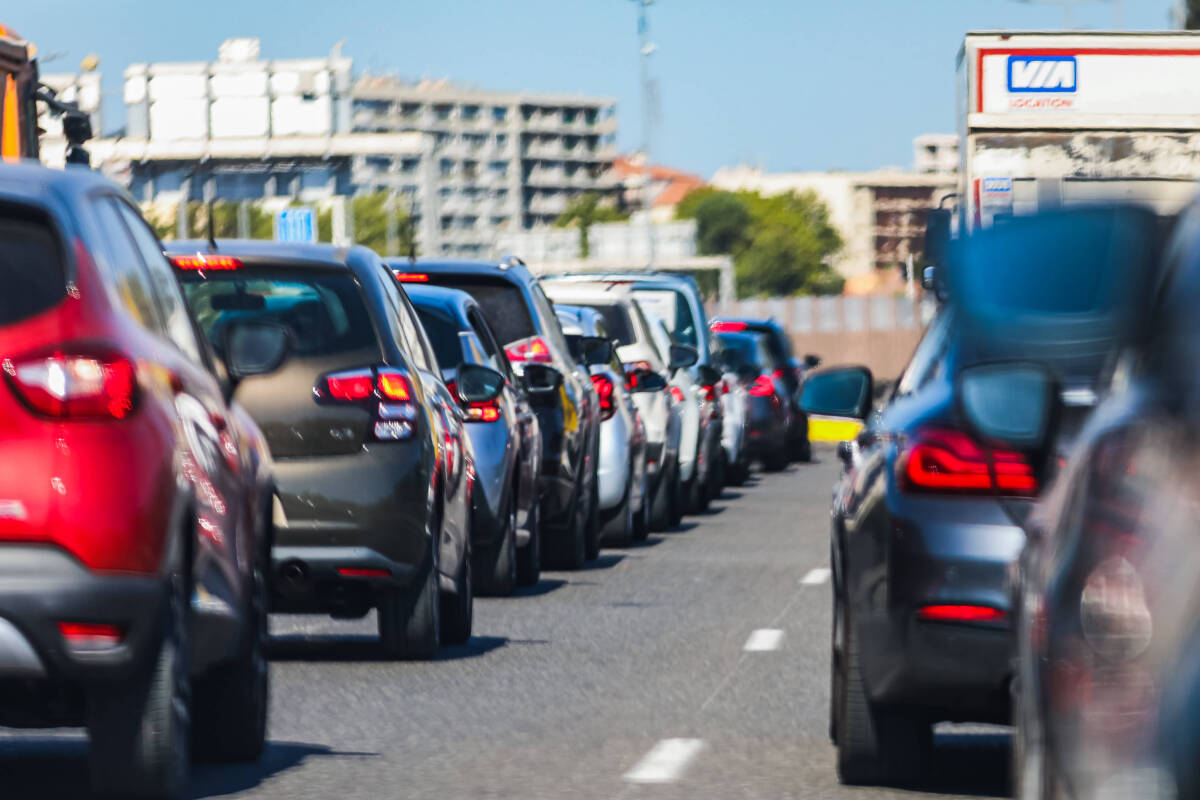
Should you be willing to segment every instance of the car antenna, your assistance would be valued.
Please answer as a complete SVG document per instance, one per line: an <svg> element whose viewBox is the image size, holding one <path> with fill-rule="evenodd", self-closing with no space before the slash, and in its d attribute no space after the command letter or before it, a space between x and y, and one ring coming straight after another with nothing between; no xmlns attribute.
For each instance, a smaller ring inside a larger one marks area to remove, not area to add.
<svg viewBox="0 0 1200 800"><path fill-rule="evenodd" d="M217 252L218 248L215 236L215 229L214 216L215 204L211 199L207 205L207 235L210 252Z"/></svg>

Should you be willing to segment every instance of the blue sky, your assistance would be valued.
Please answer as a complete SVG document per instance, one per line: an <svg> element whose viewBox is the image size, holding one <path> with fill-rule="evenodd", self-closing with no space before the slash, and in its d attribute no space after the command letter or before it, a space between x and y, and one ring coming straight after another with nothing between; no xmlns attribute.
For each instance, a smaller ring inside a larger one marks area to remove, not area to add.
<svg viewBox="0 0 1200 800"><path fill-rule="evenodd" d="M1006 0L656 0L650 11L662 115L653 146L655 160L708 175L721 165L748 162L774 170L907 166L914 134L954 129L954 62L963 32L972 29L1048 29L1062 27L1062 6ZM119 117L120 75L127 63L143 61L215 60L218 44L230 36L259 36L268 59L324 55L340 39L357 70L386 71L409 77L448 77L488 88L575 91L616 97L620 119L619 145L624 151L639 146L641 126L636 7L630 0L105 0L24 0L6 5L2 20L39 45L43 57L62 54L42 66L44 72L71 70L91 51L101 56L110 126ZM1123 0L1121 14L1126 29L1163 29L1174 0ZM1110 3L1078 0L1074 18L1078 27L1108 28L1114 20Z"/></svg>

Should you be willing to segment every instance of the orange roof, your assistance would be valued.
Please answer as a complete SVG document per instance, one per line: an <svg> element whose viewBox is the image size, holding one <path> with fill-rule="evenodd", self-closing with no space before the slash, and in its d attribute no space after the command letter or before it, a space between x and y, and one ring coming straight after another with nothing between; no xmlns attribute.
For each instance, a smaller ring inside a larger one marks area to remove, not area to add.
<svg viewBox="0 0 1200 800"><path fill-rule="evenodd" d="M661 165L650 165L649 170L651 180L657 182L667 182L667 186L659 192L653 203L654 206L672 206L677 204L690 192L705 185L704 179L697 175ZM617 156L613 162L613 171L619 178L640 177L645 169L625 156Z"/></svg>

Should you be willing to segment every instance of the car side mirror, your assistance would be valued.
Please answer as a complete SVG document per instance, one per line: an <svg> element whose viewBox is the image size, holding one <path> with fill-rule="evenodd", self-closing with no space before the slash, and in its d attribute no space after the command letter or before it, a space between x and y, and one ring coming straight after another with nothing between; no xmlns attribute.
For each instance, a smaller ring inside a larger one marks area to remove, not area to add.
<svg viewBox="0 0 1200 800"><path fill-rule="evenodd" d="M629 388L631 392L640 393L647 393L661 391L667 388L668 384L667 379L659 373L653 370L639 369L629 373Z"/></svg>
<svg viewBox="0 0 1200 800"><path fill-rule="evenodd" d="M690 345L672 344L670 348L669 359L669 366L672 370L691 367L698 361L699 355L698 350Z"/></svg>
<svg viewBox="0 0 1200 800"><path fill-rule="evenodd" d="M224 330L224 362L231 384L235 384L245 378L269 373L278 369L285 361L291 348L291 333L287 327L276 323L259 321L234 321Z"/></svg>
<svg viewBox="0 0 1200 800"><path fill-rule="evenodd" d="M585 366L598 366L610 363L613 356L613 344L611 340L603 337L585 336L579 339L582 362Z"/></svg>
<svg viewBox="0 0 1200 800"><path fill-rule="evenodd" d="M803 359L805 367L809 369L813 369L817 367L821 364L821 358L813 354L806 354Z"/></svg>
<svg viewBox="0 0 1200 800"><path fill-rule="evenodd" d="M1057 416L1059 399L1058 382L1046 367L1036 362L1013 361L992 363L964 368L958 376L957 400L960 413L971 430L982 440L1027 454L1041 456L1048 452Z"/></svg>
<svg viewBox="0 0 1200 800"><path fill-rule="evenodd" d="M870 369L858 366L825 368L808 374L801 389L800 407L807 414L865 420L871 410L873 381Z"/></svg>
<svg viewBox="0 0 1200 800"><path fill-rule="evenodd" d="M464 403L483 403L496 399L502 391L505 384L505 378L503 374L485 365L466 363L460 363L456 370L456 386L458 397Z"/></svg>
<svg viewBox="0 0 1200 800"><path fill-rule="evenodd" d="M527 391L534 395L544 395L557 392L563 384L563 374L555 367L543 364L531 363L525 363L523 373L523 378Z"/></svg>

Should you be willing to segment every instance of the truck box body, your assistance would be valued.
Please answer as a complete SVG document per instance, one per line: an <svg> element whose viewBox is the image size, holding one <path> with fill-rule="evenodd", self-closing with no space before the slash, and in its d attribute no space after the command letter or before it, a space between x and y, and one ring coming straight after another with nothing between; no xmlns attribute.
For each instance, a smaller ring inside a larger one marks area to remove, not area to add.
<svg viewBox="0 0 1200 800"><path fill-rule="evenodd" d="M1149 204L1166 217L1174 214L1195 194L1200 172L1200 33L1182 32L1146 33L1063 32L1051 33L995 33L967 33L958 60L960 152L959 222L961 231L989 225L998 218L1066 204L1125 200Z"/></svg>

